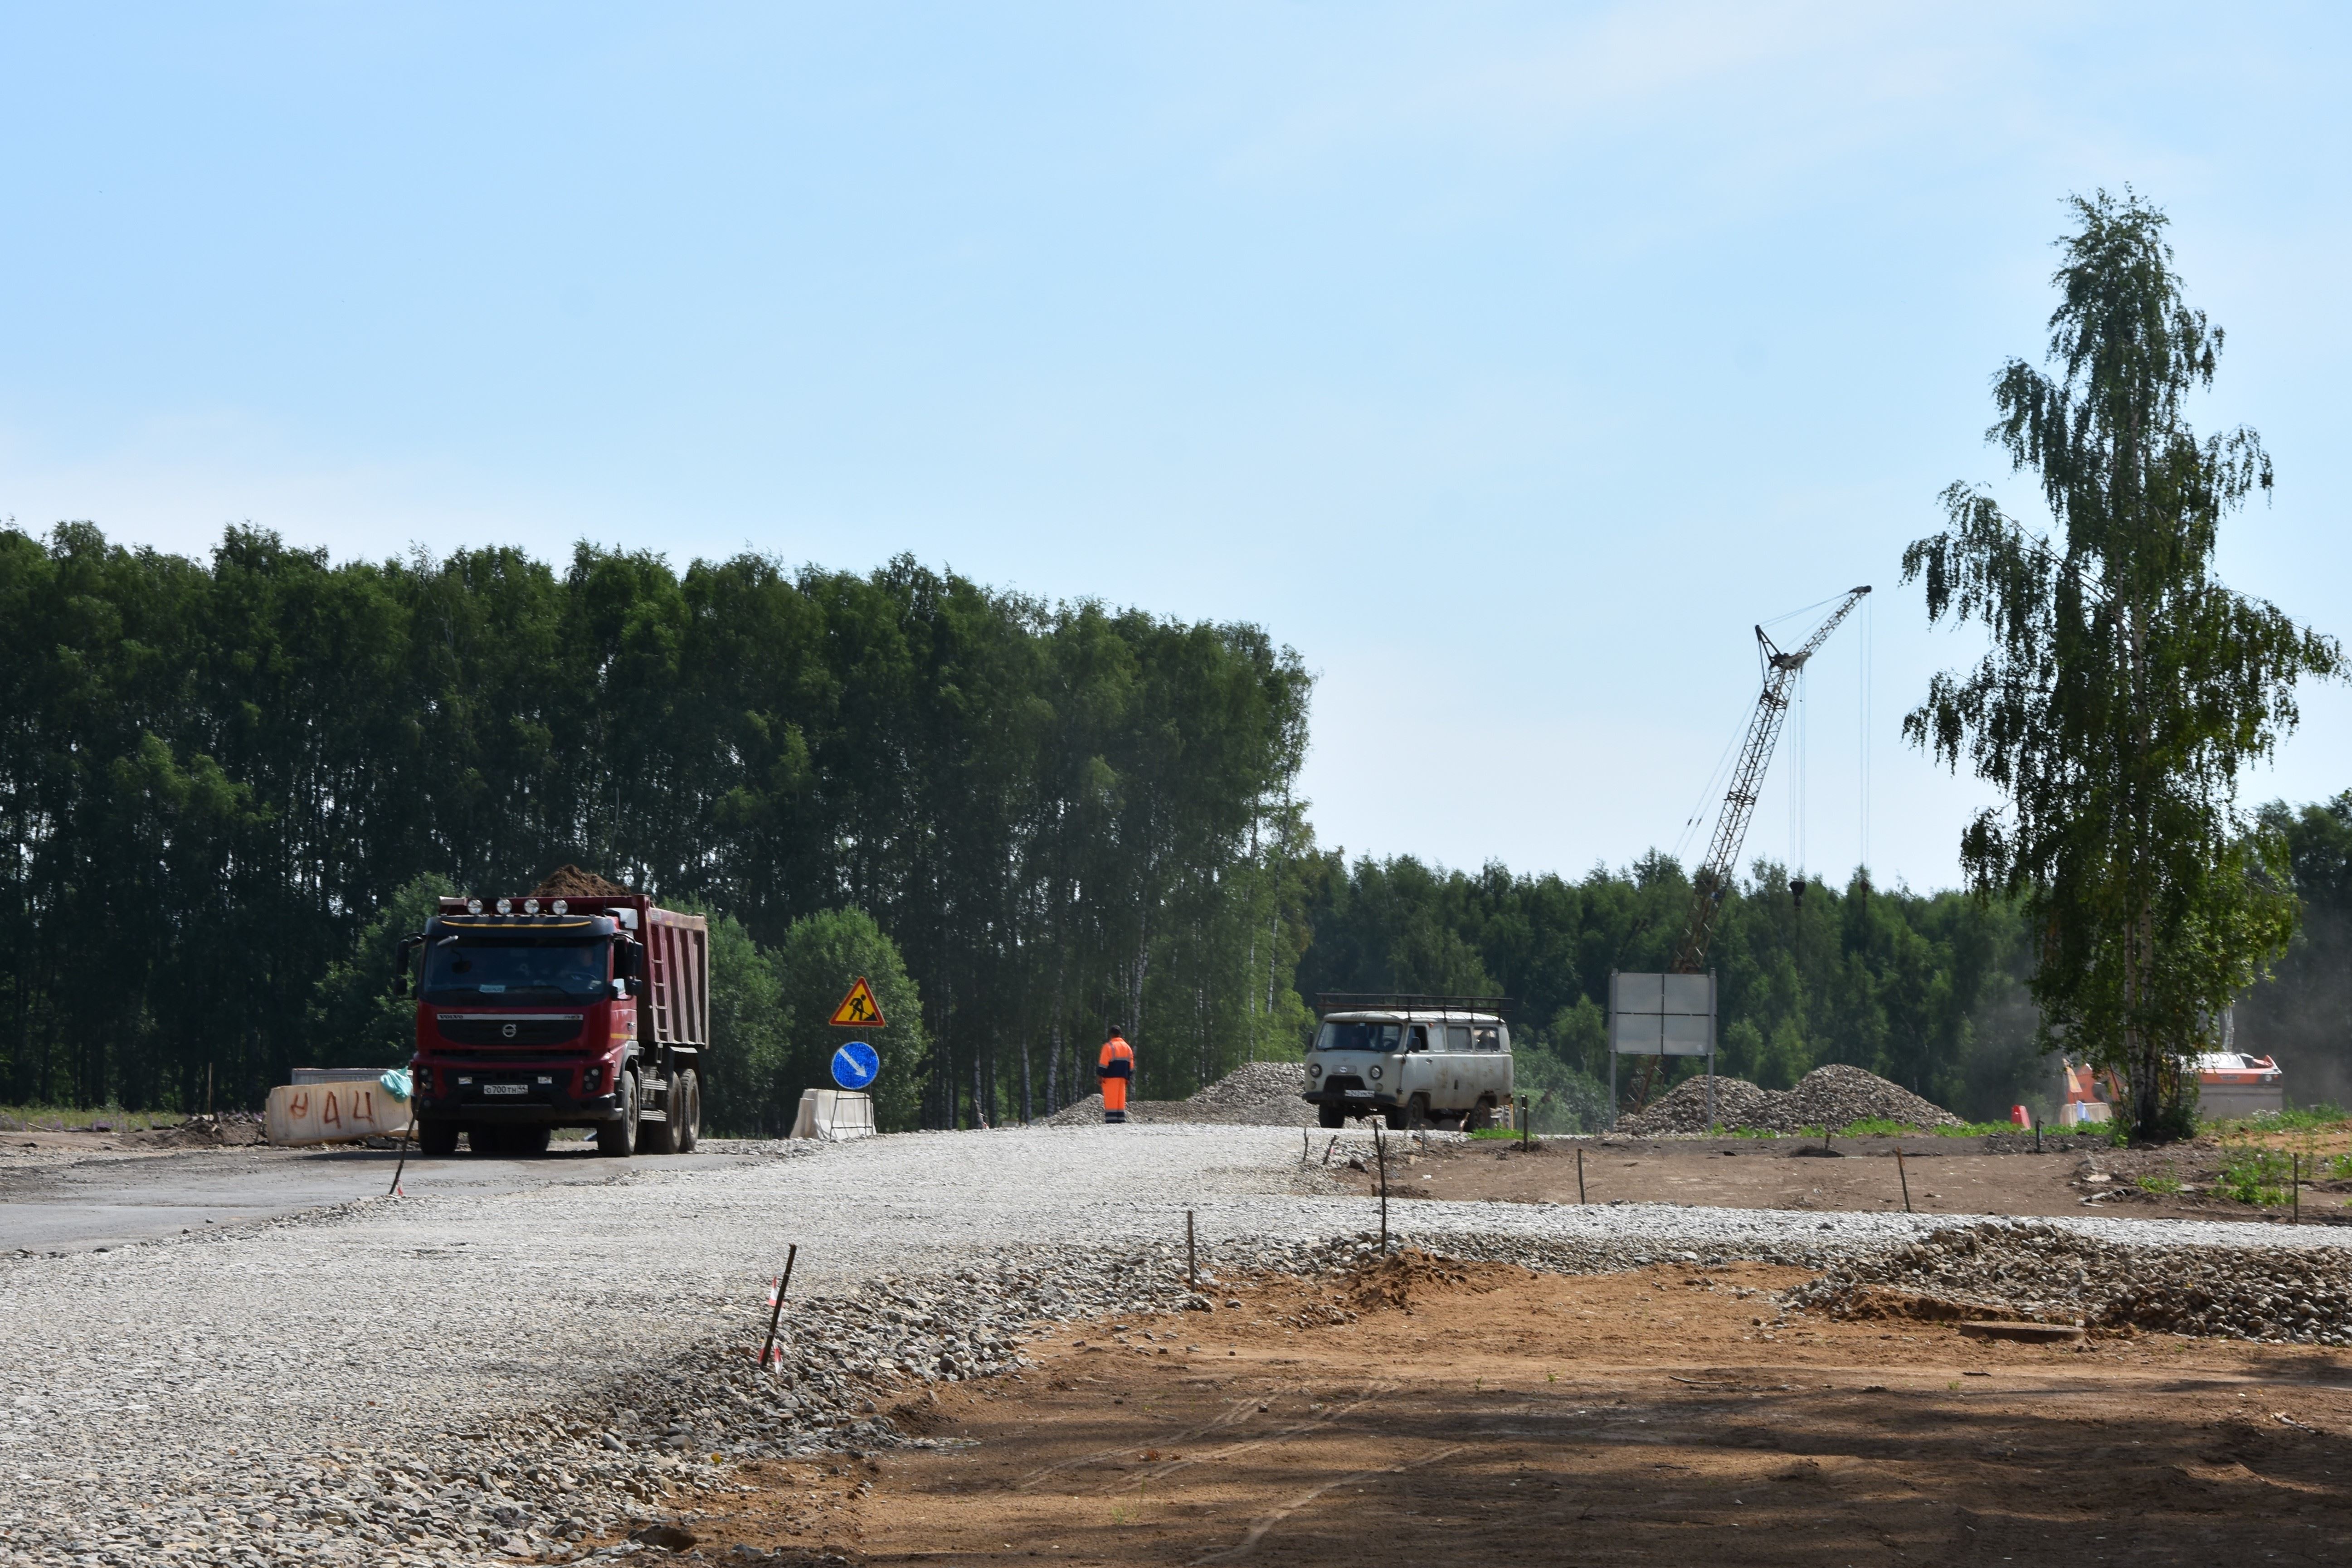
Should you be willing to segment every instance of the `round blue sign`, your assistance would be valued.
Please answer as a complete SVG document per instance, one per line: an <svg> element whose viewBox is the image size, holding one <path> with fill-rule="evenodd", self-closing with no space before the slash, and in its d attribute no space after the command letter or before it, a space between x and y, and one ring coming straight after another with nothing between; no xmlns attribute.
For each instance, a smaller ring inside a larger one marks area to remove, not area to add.
<svg viewBox="0 0 2352 1568"><path fill-rule="evenodd" d="M832 1057L832 1073L837 1084L845 1090L857 1091L868 1087L878 1075L880 1065L878 1055L872 1046L863 1041L851 1041L838 1048Z"/></svg>

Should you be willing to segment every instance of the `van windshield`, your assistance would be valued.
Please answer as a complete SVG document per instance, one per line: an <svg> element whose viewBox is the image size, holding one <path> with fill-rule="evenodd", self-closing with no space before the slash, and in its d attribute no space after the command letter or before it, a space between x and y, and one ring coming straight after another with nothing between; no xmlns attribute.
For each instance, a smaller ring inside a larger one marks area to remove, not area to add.
<svg viewBox="0 0 2352 1568"><path fill-rule="evenodd" d="M559 942L443 938L428 947L421 989L424 1000L436 1004L583 1002L600 998L606 991L609 943L605 940Z"/></svg>
<svg viewBox="0 0 2352 1568"><path fill-rule="evenodd" d="M1326 1021L1322 1026L1316 1048L1320 1051L1350 1051L1392 1052L1400 1049L1402 1026L1395 1023Z"/></svg>

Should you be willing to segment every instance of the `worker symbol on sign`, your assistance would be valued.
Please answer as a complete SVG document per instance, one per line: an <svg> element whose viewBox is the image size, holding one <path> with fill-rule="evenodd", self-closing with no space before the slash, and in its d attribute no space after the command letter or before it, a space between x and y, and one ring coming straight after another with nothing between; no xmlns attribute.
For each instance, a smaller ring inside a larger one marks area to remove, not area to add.
<svg viewBox="0 0 2352 1568"><path fill-rule="evenodd" d="M834 1027L873 1028L887 1027L873 991L866 978L860 976L830 1019L829 1023Z"/></svg>

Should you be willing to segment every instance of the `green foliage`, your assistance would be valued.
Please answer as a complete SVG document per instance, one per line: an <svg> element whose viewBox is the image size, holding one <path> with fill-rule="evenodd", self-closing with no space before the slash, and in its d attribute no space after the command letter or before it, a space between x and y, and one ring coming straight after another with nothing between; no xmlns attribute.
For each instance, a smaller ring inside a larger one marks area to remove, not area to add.
<svg viewBox="0 0 2352 1568"><path fill-rule="evenodd" d="M1536 1132L1550 1134L1580 1134L1605 1131L1609 1124L1607 1085L1539 1045L1514 1045L1514 1078L1516 1092L1531 1098L1530 1118Z"/></svg>
<svg viewBox="0 0 2352 1568"><path fill-rule="evenodd" d="M2041 1073L2022 986L2027 946L2015 908L2006 901L1875 889L1858 876L1843 891L1811 883L1801 900L1791 899L1784 868L1759 861L1752 880L1731 889L1718 920L1711 956L1722 985L1721 1072L1780 1089L1825 1062L1862 1065L1964 1113L2005 1111ZM1307 907L1316 937L1298 967L1300 991L1437 990L1444 980L1483 982L1517 1000L1515 1047L1539 1049L1605 1091L1609 1071L1602 1008L1611 970L1664 969L1672 963L1688 913L1689 883L1674 860L1653 854L1622 874L1598 868L1579 881L1515 874L1495 863L1475 873L1431 868L1409 858L1347 863L1336 852L1320 857Z"/></svg>
<svg viewBox="0 0 2352 1568"><path fill-rule="evenodd" d="M786 1023L776 1081L779 1095L795 1105L803 1088L833 1086L830 1060L840 1044L858 1037L877 1048L882 1071L872 1089L878 1127L889 1132L917 1125L928 1052L922 1001L898 949L869 915L856 908L824 911L794 921L772 954ZM860 975L868 978L887 1027L856 1032L832 1027L826 1021Z"/></svg>
<svg viewBox="0 0 2352 1568"><path fill-rule="evenodd" d="M772 956L760 948L740 921L703 909L709 922L711 976L710 1008L711 1048L703 1061L705 1121L714 1135L781 1136L790 1131L801 1089L786 1073L792 1020Z"/></svg>
<svg viewBox="0 0 2352 1568"><path fill-rule="evenodd" d="M2284 1152L2242 1145L2232 1150L2212 1189L2218 1195L2242 1203L2269 1207L2284 1206L2289 1200L2288 1184L2292 1178L2290 1158Z"/></svg>
<svg viewBox="0 0 2352 1568"><path fill-rule="evenodd" d="M421 932L437 907L436 900L457 891L446 878L427 873L397 888L357 936L348 955L331 963L313 990L308 1014L316 1060L300 1065L354 1067L406 1065L415 1050L416 1005L413 992L396 997L390 987L398 972L398 946L403 937ZM412 954L410 980L414 981L416 961Z"/></svg>
<svg viewBox="0 0 2352 1568"><path fill-rule="evenodd" d="M2137 1178L2137 1184L2140 1189L2160 1196L2172 1196L2181 1192L2183 1184L2178 1176L2166 1173L2142 1175Z"/></svg>
<svg viewBox="0 0 2352 1568"><path fill-rule="evenodd" d="M2104 193L2071 203L2081 228L2061 241L2060 304L2050 319L2052 375L2013 360L1996 382L1994 441L2037 479L2061 536L2045 542L2007 517L1990 495L1957 484L1944 494L1949 528L1906 549L1905 579L1924 578L1929 619L1983 622L1995 645L1973 671L1939 674L1905 726L1908 737L1956 768L1964 758L2004 797L1963 834L1962 861L1975 887L2019 899L2040 942L2032 985L2048 1040L2126 1078L2134 1128L2152 1138L2193 1129L2193 1079L2185 1060L2214 1043L2215 1022L2287 942L2294 915L2281 837L2235 810L2236 779L2295 727L2297 681L2341 673L2337 644L2227 589L2210 574L2221 519L2273 480L2270 460L2250 429L2200 440L2185 422L2186 400L2212 382L2223 335L2185 304L2158 211Z"/></svg>
<svg viewBox="0 0 2352 1568"><path fill-rule="evenodd" d="M1294 988L1313 844L1291 787L1304 747L1307 675L1254 626L1183 623L1090 603L1053 606L898 559L870 575L789 569L751 555L674 570L655 555L581 547L559 567L500 548L341 565L254 529L230 529L205 563L114 545L79 522L41 538L0 528L0 603L13 653L0 667L0 827L16 852L0 860L0 1096L30 1102L188 1104L215 1064L223 1106L248 1106L322 1049L311 1006L327 1009L330 1046L387 1040L366 949L388 899L422 875L487 894L527 889L555 864L574 861L664 900L721 911L772 951L797 919L852 904L905 953L932 1047L900 1074L929 1125L1046 1111L1091 1087L1080 1067L1108 1020L1129 1024L1150 1093L1180 1095L1253 1055L1294 1053L1307 1019ZM735 1029L759 1051L772 1030L751 978Z"/></svg>
<svg viewBox="0 0 2352 1568"><path fill-rule="evenodd" d="M2340 1126L2348 1119L2346 1111L2337 1105L2325 1102L2306 1107L2290 1107L2280 1113L2262 1113L2247 1117L2201 1123L2200 1130L2225 1134L2231 1134L2332 1129Z"/></svg>

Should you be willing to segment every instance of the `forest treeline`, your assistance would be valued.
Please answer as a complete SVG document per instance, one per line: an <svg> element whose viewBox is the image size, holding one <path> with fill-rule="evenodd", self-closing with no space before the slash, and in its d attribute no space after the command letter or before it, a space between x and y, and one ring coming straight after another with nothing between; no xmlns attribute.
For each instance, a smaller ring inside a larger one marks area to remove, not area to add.
<svg viewBox="0 0 2352 1568"><path fill-rule="evenodd" d="M867 575L786 568L750 555L674 570L657 556L580 548L562 570L507 549L339 564L259 530L230 529L206 562L110 543L90 524L64 525L44 538L0 530L0 610L11 630L0 687L0 820L10 843L0 902L0 1100L195 1106L209 1071L227 1103L252 1104L293 1065L333 1060L341 1043L313 1032L314 989L395 892L429 874L470 890L521 889L563 861L733 918L756 944L780 945L797 918L855 907L889 934L919 990L927 1046L919 1114L935 1125L993 1106L1068 1093L1106 1019L1131 1019L1156 1041L1146 1093L1297 1033L1297 1019L1269 1014L1302 940L1278 919L1271 865L1297 816L1284 805L1304 747L1308 681L1296 655L1249 626L1186 623L1089 603L1049 605L899 560Z"/></svg>
<svg viewBox="0 0 2352 1568"><path fill-rule="evenodd" d="M1006 594L901 559L865 576L740 558L674 570L656 556L580 548L562 570L506 549L339 565L259 531L231 529L206 562L118 546L79 523L41 538L0 529L0 602L13 628L0 692L0 816L11 848L0 889L0 1100L193 1108L210 1072L224 1104L252 1104L293 1065L399 1053L404 1006L383 995L393 945L440 890L512 891L572 861L715 916L723 973L711 1112L722 1124L773 1127L824 1059L820 1012L837 967L871 969L909 1026L890 1039L892 1121L940 1126L1045 1113L1092 1090L1090 1059L1107 1022L1127 1022L1141 1048L1142 1094L1178 1097L1248 1059L1297 1054L1318 991L1401 989L1514 997L1523 1076L1570 1123L1605 1116L1601 1008L1610 970L1668 967L1689 909L1685 872L1663 855L1573 878L1368 859L1318 846L1293 789L1306 742L1308 676L1260 631ZM2049 1092L2024 986L2032 952L2016 909L1995 898L1811 882L1795 897L1780 867L1759 862L1727 899L1708 960L1723 981L1722 1070L1777 1087L1830 1061L1864 1065L1977 1119ZM2304 1058L2295 1097L2343 1068L2352 1003L2352 797L2265 819L2289 840L2305 923L2278 975L2242 1006L2241 1043Z"/></svg>

